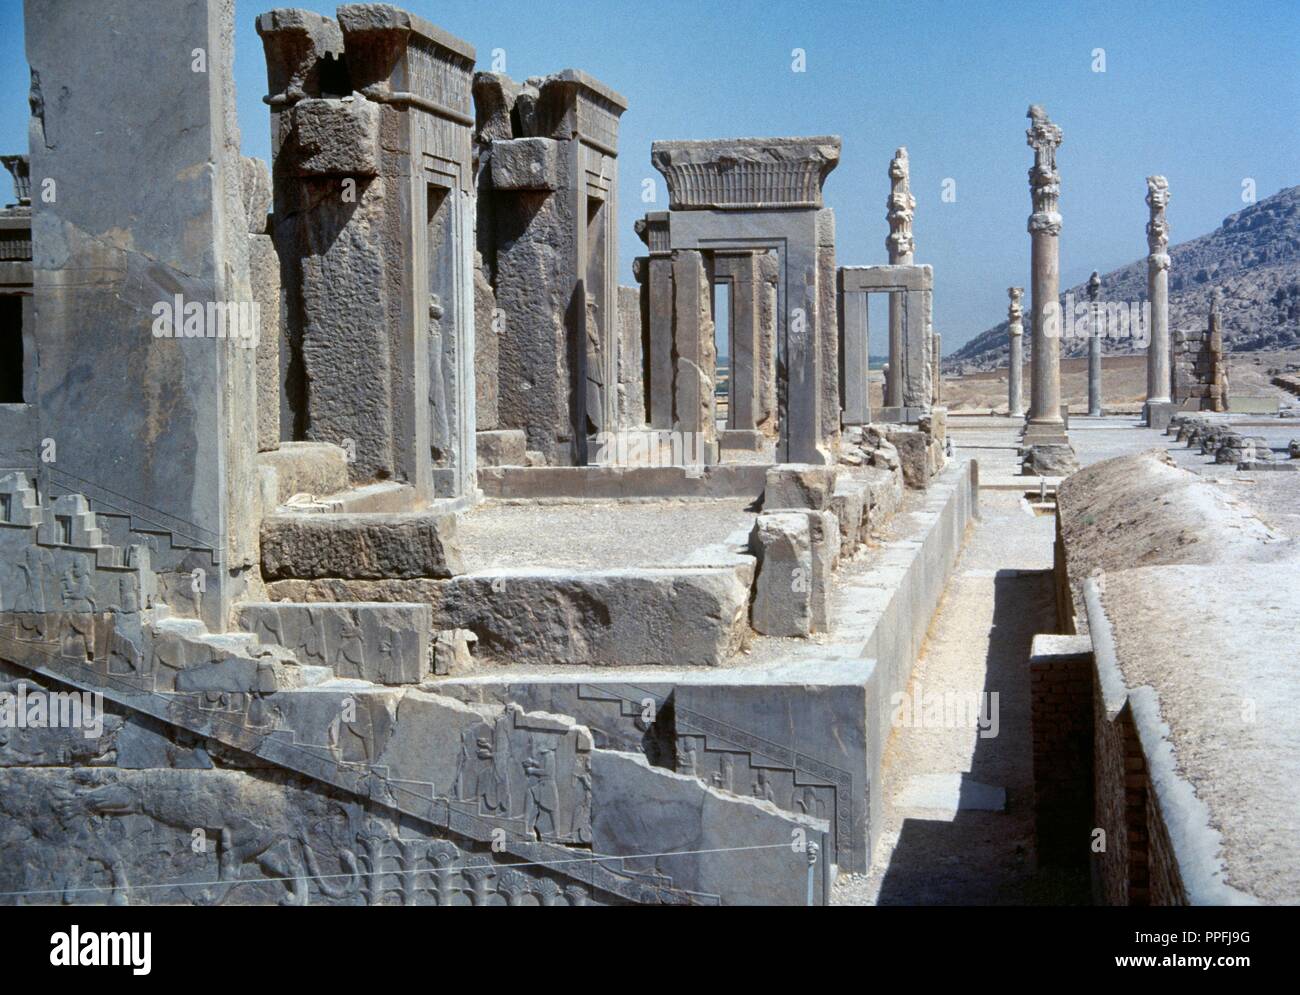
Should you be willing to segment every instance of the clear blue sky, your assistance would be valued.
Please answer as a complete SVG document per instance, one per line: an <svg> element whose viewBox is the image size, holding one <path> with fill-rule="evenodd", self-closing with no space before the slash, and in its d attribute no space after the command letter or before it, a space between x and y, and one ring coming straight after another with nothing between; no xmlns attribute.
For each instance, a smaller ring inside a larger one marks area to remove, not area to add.
<svg viewBox="0 0 1300 995"><path fill-rule="evenodd" d="M1028 283L1029 150L1024 141L1027 105L1042 102L1062 129L1063 286L1145 254L1145 175L1166 173L1173 195L1169 215L1175 242L1202 234L1242 207L1242 180L1253 177L1261 198L1300 181L1300 4L1293 0L1254 2L916 3L669 0L410 0L405 6L477 46L481 68L489 66L492 49L505 49L508 73L517 79L577 66L608 83L629 98L620 141L621 282L630 283L630 259L642 249L631 224L644 210L667 208L662 180L648 163L651 140L834 133L843 137L842 163L826 180L827 201L836 211L840 264L884 263L886 168L895 146L909 146L916 211L917 260L935 265L935 323L948 351L1004 317L1007 285ZM245 152L269 157L264 61L253 22L266 0L237 0L236 75ZM26 149L27 81L19 0L0 2L0 152ZM641 180L655 178L659 203L641 203ZM790 70L795 47L806 51L806 73ZM956 181L956 202L939 199L945 177ZM332 14L335 4L301 0L296 5ZM1096 48L1105 49L1105 73L1091 71Z"/></svg>

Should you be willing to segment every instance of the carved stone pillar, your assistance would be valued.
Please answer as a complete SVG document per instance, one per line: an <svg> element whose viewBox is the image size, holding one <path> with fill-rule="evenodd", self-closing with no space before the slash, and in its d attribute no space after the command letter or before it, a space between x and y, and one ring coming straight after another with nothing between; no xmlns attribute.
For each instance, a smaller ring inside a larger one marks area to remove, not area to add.
<svg viewBox="0 0 1300 995"><path fill-rule="evenodd" d="M890 228L886 243L890 264L909 265L913 263L915 246L912 227L916 201L909 188L909 161L906 147L899 147L890 163L891 192L887 200L887 218ZM904 405L902 377L898 374L904 368L903 353L905 349L902 304L898 294L891 294L889 304L889 364L885 384L884 406L900 408Z"/></svg>
<svg viewBox="0 0 1300 995"><path fill-rule="evenodd" d="M1088 394L1088 414L1093 417L1102 415L1101 387L1102 333L1099 300L1101 281L1098 273L1094 270L1088 282L1089 308Z"/></svg>
<svg viewBox="0 0 1300 995"><path fill-rule="evenodd" d="M1023 356L1023 317L1022 302L1024 291L1021 287L1008 287L1009 303L1008 310L1009 332L1008 401L1010 417L1023 417L1024 411L1022 392Z"/></svg>
<svg viewBox="0 0 1300 995"><path fill-rule="evenodd" d="M1050 121L1043 107L1034 104L1027 112L1032 124L1026 133L1028 145L1035 150L1035 162L1029 173L1033 210L1027 223L1032 243L1031 295L1033 346L1031 360L1031 404L1025 442L1063 443L1067 441L1061 409L1060 362L1061 311L1059 301L1059 237L1063 223L1059 211L1059 175L1056 170L1055 154L1062 141L1062 130Z"/></svg>
<svg viewBox="0 0 1300 995"><path fill-rule="evenodd" d="M1147 404L1168 403L1171 399L1170 343L1168 317L1168 273L1170 265L1168 250L1169 225L1166 219L1166 209L1170 195L1167 181L1164 176L1155 175L1147 178L1148 191L1146 201L1150 209L1150 218L1146 228L1149 248L1148 265L1148 298L1150 306L1147 376Z"/></svg>

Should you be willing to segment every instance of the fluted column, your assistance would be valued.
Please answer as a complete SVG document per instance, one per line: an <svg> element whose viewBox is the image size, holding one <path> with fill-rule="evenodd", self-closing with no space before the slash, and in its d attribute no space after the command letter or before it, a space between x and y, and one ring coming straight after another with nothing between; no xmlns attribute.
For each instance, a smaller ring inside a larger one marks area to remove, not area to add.
<svg viewBox="0 0 1300 995"><path fill-rule="evenodd" d="M1009 301L1008 311L1009 333L1008 400L1009 417L1022 417L1024 413L1022 390L1023 358L1023 317L1022 302L1024 291L1021 287L1012 287L1008 289Z"/></svg>
<svg viewBox="0 0 1300 995"><path fill-rule="evenodd" d="M1042 434L1064 436L1064 427L1061 415L1060 358L1061 315L1059 301L1059 237L1063 223L1059 211L1059 175L1056 170L1055 154L1063 139L1062 130L1050 121L1041 105L1032 105L1027 113L1032 125L1026 132L1028 145L1035 150L1035 162L1029 173L1033 211L1028 220L1028 230L1031 235L1032 384L1029 432L1039 429Z"/></svg>
<svg viewBox="0 0 1300 995"><path fill-rule="evenodd" d="M1150 210L1150 218L1146 228L1149 248L1148 265L1148 298L1150 306L1149 329L1147 403L1168 403L1171 399L1170 343L1168 317L1168 275L1170 264L1168 249L1169 226L1166 217L1166 209L1170 196L1167 180L1162 176L1156 175L1147 177L1148 192L1146 200Z"/></svg>
<svg viewBox="0 0 1300 995"><path fill-rule="evenodd" d="M886 241L890 264L911 265L914 259L914 243L912 224L916 202L909 188L909 162L906 147L899 147L890 163L891 192L887 200L887 219L891 229ZM903 379L902 372L906 367L903 357L904 347L903 309L899 294L893 292L889 299L889 364L885 382L884 406L889 407L901 407L904 402Z"/></svg>
<svg viewBox="0 0 1300 995"><path fill-rule="evenodd" d="M1088 393L1088 413L1092 416L1102 416L1101 384L1102 354L1101 326L1099 301L1101 281L1098 273L1094 270L1088 282L1089 308Z"/></svg>

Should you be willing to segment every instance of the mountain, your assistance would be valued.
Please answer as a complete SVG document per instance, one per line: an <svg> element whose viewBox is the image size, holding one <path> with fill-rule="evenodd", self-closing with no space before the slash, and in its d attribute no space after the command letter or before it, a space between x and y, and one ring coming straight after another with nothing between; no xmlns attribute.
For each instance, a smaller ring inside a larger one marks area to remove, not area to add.
<svg viewBox="0 0 1300 995"><path fill-rule="evenodd" d="M1225 340L1233 351L1271 350L1300 348L1300 187L1289 187L1226 218L1217 230L1171 247L1169 306L1170 330L1205 328L1213 289L1222 290L1221 316ZM1008 324L1005 320L975 337L943 360L944 370L952 373L995 368L1006 365ZM1102 276L1101 301L1146 302L1147 261L1145 257ZM1128 339L1106 339L1106 355L1144 352ZM1085 355L1086 339L1065 339L1061 342L1063 356ZM1085 283L1066 290L1078 303L1088 300ZM1029 292L1025 298L1025 355L1029 355Z"/></svg>

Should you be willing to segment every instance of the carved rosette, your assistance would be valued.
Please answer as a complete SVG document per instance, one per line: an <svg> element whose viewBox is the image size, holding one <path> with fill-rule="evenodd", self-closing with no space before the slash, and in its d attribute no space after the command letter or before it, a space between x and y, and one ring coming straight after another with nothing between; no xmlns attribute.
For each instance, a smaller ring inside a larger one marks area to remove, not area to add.
<svg viewBox="0 0 1300 995"><path fill-rule="evenodd" d="M1009 331L1011 335L1023 335L1023 311L1022 304L1024 289L1019 287L1009 287L1008 291L1009 299L1008 311Z"/></svg>
<svg viewBox="0 0 1300 995"><path fill-rule="evenodd" d="M1170 198L1168 182L1164 176L1156 175L1147 177L1148 190L1146 200L1150 210L1150 219L1146 227L1149 251L1148 263L1150 271L1155 272L1170 269L1170 258L1167 251L1170 231L1166 216L1166 208Z"/></svg>
<svg viewBox="0 0 1300 995"><path fill-rule="evenodd" d="M1060 235L1062 219L1059 213L1059 175L1056 170L1055 155L1063 140L1063 131L1048 119L1045 109L1038 105L1032 105L1027 114L1032 123L1026 132L1027 144L1035 151L1035 162L1029 173L1033 210L1028 220L1028 231L1032 234Z"/></svg>
<svg viewBox="0 0 1300 995"><path fill-rule="evenodd" d="M899 147L891 161L889 168L891 191L887 199L887 220L891 229L886 241L891 263L896 264L911 256L915 248L912 224L916 202L909 189L909 159L906 147Z"/></svg>

